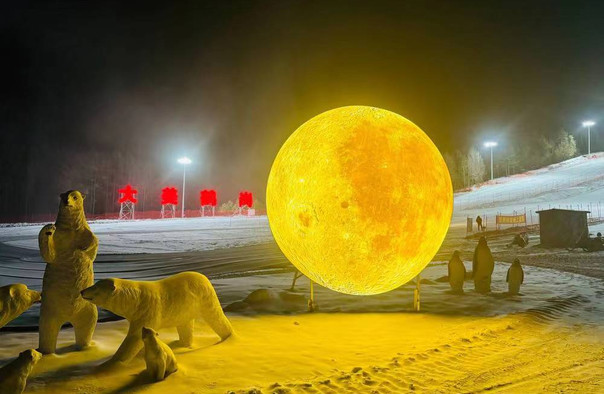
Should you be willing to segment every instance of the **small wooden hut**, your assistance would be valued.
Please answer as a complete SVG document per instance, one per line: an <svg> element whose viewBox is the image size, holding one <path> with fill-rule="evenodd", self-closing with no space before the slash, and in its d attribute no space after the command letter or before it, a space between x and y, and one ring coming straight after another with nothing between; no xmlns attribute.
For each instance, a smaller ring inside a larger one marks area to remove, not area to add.
<svg viewBox="0 0 604 394"><path fill-rule="evenodd" d="M583 237L588 237L587 215L590 211L585 211L561 209L552 209L537 211L539 215L540 229L540 237L541 245L548 247L575 247L578 241Z"/></svg>

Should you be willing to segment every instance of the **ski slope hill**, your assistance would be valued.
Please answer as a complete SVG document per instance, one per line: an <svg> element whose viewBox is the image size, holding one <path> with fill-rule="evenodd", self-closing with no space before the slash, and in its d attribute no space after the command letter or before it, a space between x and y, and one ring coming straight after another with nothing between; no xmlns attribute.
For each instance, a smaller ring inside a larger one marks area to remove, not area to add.
<svg viewBox="0 0 604 394"><path fill-rule="evenodd" d="M581 156L536 170L496 179L472 187L470 191L456 193L454 215L458 217L475 214L493 214L497 212L507 213L529 211L533 212L538 209L561 208L590 210L593 217L604 217L604 151L587 156Z"/></svg>

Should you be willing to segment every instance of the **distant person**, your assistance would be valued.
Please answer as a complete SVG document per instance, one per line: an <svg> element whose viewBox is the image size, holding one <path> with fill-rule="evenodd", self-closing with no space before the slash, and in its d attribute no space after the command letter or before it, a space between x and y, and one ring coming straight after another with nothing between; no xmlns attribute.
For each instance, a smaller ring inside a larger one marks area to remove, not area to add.
<svg viewBox="0 0 604 394"><path fill-rule="evenodd" d="M507 272L506 281L508 284L508 293L513 295L517 295L519 293L520 285L523 284L524 274L523 270L520 264L519 259L515 259L510 267Z"/></svg>
<svg viewBox="0 0 604 394"><path fill-rule="evenodd" d="M463 288L466 272L465 266L460 258L460 252L456 250L453 255L448 264L448 277L449 283L453 292L458 293L463 293Z"/></svg>
<svg viewBox="0 0 604 394"><path fill-rule="evenodd" d="M484 294L490 292L491 278L494 268L494 260L486 241L486 237L481 236L474 252L472 268L472 278L474 279L475 289L478 293Z"/></svg>
<svg viewBox="0 0 604 394"><path fill-rule="evenodd" d="M477 227L477 231L483 231L482 218L479 216L477 216L476 219Z"/></svg>

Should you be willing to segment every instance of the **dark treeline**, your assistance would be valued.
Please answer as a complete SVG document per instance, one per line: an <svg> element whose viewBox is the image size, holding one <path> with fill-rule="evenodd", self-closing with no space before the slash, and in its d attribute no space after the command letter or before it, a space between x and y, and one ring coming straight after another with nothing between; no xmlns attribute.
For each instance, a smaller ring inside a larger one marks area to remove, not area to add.
<svg viewBox="0 0 604 394"><path fill-rule="evenodd" d="M116 213L119 209L118 200L119 196L118 189L130 183L138 190L138 201L137 210L148 211L161 209L160 196L162 187L173 186L179 190L179 202L182 185L182 167L177 164L168 165L147 153L125 145L105 151L98 150L88 151L75 149L59 148L48 149L45 145L34 145L23 151L23 161L11 162L2 158L1 163L3 170L0 174L0 222L36 220L40 214L51 214L56 212L60 193L72 189L80 190L86 195L85 208L88 215L102 215ZM220 182L213 181L213 177L197 170L192 165L187 176L186 197L187 209L197 209L199 205L199 193L201 189L211 187L217 189L219 205L236 200L238 189L245 189L245 185L231 185L227 188L220 188ZM0 150L10 149L11 145L5 143ZM12 149L20 149L22 145L13 143ZM202 167L204 163L194 163Z"/></svg>
<svg viewBox="0 0 604 394"><path fill-rule="evenodd" d="M46 214L56 212L59 193L75 188L86 194L86 211L90 214L98 215L114 213L119 210L118 189L129 183L139 190L139 203L136 209L144 211L160 210L160 189L168 185L177 187L180 193L182 178L182 168L176 164L169 165L154 158L151 151L125 137L124 144L116 148L88 150L56 146L49 142L45 144L30 144L27 150L22 143L3 144L2 151L23 149L20 161L6 160L11 155L3 154L1 161L3 170L0 174L0 214L3 221L35 219L37 214ZM539 136L532 138L520 136L496 147L494 155L494 169L495 177L505 176L526 171L571 158L578 154L577 145L573 136L563 130L550 137ZM472 146L466 151L458 150L444 154L456 191L488 179L490 175L490 156L487 148ZM194 209L198 207L199 190L209 184L222 184L231 182L218 182L209 174L192 171L187 175L187 209ZM229 190L223 190L217 186L219 205L232 206L229 202L237 199L236 185L229 185ZM255 191L257 201L264 199L261 191Z"/></svg>
<svg viewBox="0 0 604 394"><path fill-rule="evenodd" d="M577 146L574 136L562 130L553 136L539 136L533 137L519 136L505 144L501 144L494 149L494 177L507 176L538 168L572 158L577 154ZM490 178L490 150L486 148L473 146L466 151L445 152L444 157L450 172L454 189L459 190L484 181Z"/></svg>

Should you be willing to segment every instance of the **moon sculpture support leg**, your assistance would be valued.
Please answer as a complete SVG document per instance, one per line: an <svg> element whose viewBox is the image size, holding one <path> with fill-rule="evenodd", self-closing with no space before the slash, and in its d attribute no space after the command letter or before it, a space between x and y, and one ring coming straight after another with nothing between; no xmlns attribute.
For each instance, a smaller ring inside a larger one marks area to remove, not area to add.
<svg viewBox="0 0 604 394"><path fill-rule="evenodd" d="M290 291L294 291L296 282L298 278L299 278L304 275L303 274L297 270L293 272L295 273L294 274L292 284L290 290Z"/></svg>
<svg viewBox="0 0 604 394"><path fill-rule="evenodd" d="M178 333L181 344L186 347L191 347L193 343L193 338L194 320L192 320L185 324L186 325L178 326L177 329Z"/></svg>
<svg viewBox="0 0 604 394"><path fill-rule="evenodd" d="M84 349L90 345L97 321L98 313L96 306L92 304L87 304L84 308L75 315L71 322L74 327L76 346L80 349Z"/></svg>

